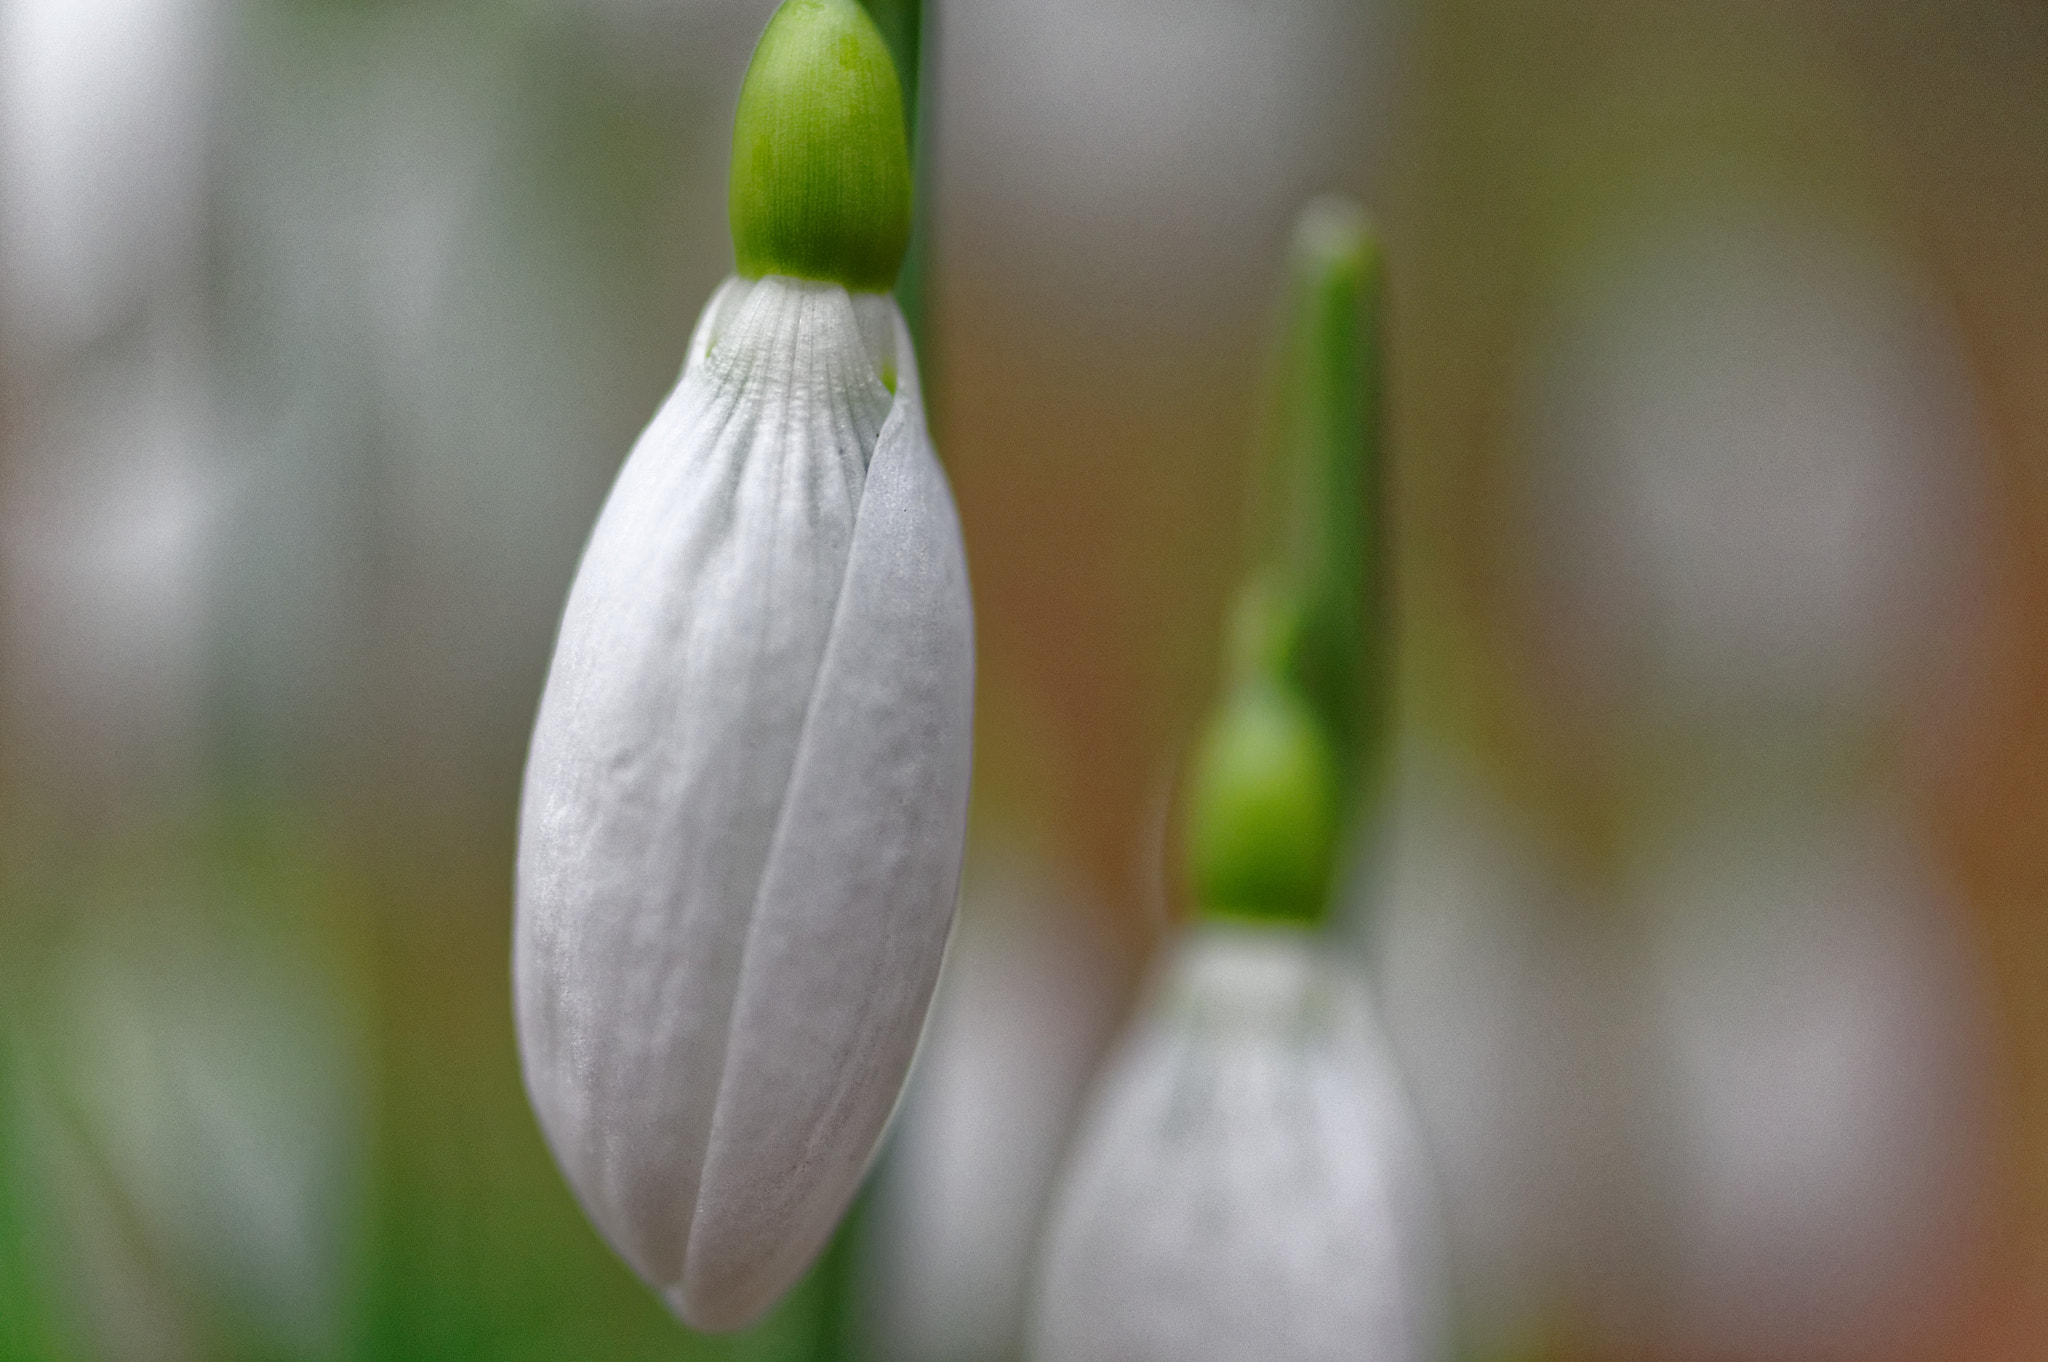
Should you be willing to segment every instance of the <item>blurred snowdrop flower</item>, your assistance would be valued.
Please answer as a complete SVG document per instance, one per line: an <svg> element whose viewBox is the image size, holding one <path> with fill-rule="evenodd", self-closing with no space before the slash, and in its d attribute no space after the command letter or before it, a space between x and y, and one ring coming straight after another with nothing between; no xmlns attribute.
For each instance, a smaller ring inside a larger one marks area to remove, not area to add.
<svg viewBox="0 0 2048 1362"><path fill-rule="evenodd" d="M1432 1355L1434 1290L1426 1176L1406 1105L1364 988L1347 966L1298 928L1209 925L1192 932L1169 959L1135 1032L1107 1071L1077 1139L1052 1218L1040 1287L1033 1356L1045 1362L1146 1362L1215 1357L1277 1362L1335 1359L1417 1362Z"/></svg>
<svg viewBox="0 0 2048 1362"><path fill-rule="evenodd" d="M1627 1349L1654 1335L1677 1357L1917 1357L1967 1250L1984 1126L1972 987L1909 825L1879 808L1894 724L1931 688L1969 680L1976 585L1974 429L1952 342L1906 272L1871 241L1823 219L1730 198L1643 230L1580 283L1536 353L1533 583L1544 640L1581 699L1617 711L1632 830L1621 889L1640 906L1642 1068L1634 1075L1642 1163L1655 1179L1634 1247L1640 1298L1610 1312Z"/></svg>
<svg viewBox="0 0 2048 1362"><path fill-rule="evenodd" d="M1722 797L1655 849L1640 871L1650 931L1649 976L1659 1040L1668 1055L1658 1110L1668 1123L1672 1186L1667 1288L1678 1356L1724 1358L1894 1358L1925 1355L1944 1302L1953 1299L1987 1204L1989 1137L1987 1059L1978 994L1947 903L1907 821L1879 802L1801 802L1765 793L1744 800Z"/></svg>
<svg viewBox="0 0 2048 1362"><path fill-rule="evenodd" d="M1666 718L1735 720L1818 707L1882 712L1899 701L1904 676L1924 664L1926 637L1969 616L1973 433L1952 344L1895 263L1856 235L1783 212L1726 203L1639 235L1574 290L1536 354L1529 412L1537 461L1530 487L1537 589L1548 593L1546 626L1589 691Z"/></svg>
<svg viewBox="0 0 2048 1362"><path fill-rule="evenodd" d="M190 263L198 241L217 0L12 0L0 9L0 294L6 300L12 338L36 351L59 350L84 342L157 293Z"/></svg>
<svg viewBox="0 0 2048 1362"><path fill-rule="evenodd" d="M1347 836L1362 822L1374 790L1367 778L1384 743L1385 693L1373 680L1386 643L1375 547L1380 536L1376 243L1355 207L1325 199L1302 213L1293 247L1278 437L1293 514L1283 546L1243 592L1231 633L1226 680L1188 774L1188 889L1204 920L1170 955L1130 1037L1094 1092L1050 1215L1031 1341L1037 1362L1169 1362L1222 1356L1260 1362L1416 1362L1433 1355L1438 1327L1437 1230L1419 1139L1362 979L1321 937L1335 898Z"/></svg>
<svg viewBox="0 0 2048 1362"><path fill-rule="evenodd" d="M740 275L715 294L692 337L681 381L627 460L596 526L570 594L530 751L521 817L515 962L518 1021L528 1089L558 1161L597 1227L688 1323L734 1329L761 1315L816 1256L864 1175L916 1047L952 919L963 839L971 739L972 621L963 551L950 494L927 435L911 341L888 289L908 238L910 177L897 82L879 32L852 0L789 0L764 32L741 97L735 130L732 219Z"/></svg>
<svg viewBox="0 0 2048 1362"><path fill-rule="evenodd" d="M203 730L203 640L213 620L205 588L217 561L226 501L213 451L215 418L195 367L160 351L83 366L22 429L21 455L0 483L0 602L13 632L0 670L0 705L20 735L16 756L32 764L46 797L61 789L83 789L97 812L106 813L114 795L181 793L194 780Z"/></svg>

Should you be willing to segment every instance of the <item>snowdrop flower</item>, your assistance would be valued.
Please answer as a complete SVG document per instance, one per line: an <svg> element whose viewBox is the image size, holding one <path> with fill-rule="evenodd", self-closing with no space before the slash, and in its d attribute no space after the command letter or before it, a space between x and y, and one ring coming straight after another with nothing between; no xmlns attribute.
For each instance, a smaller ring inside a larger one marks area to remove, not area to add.
<svg viewBox="0 0 2048 1362"><path fill-rule="evenodd" d="M1416 1362L1432 1353L1437 1330L1436 1237L1416 1128L1362 982L1319 937L1337 893L1342 847L1368 805L1364 773L1384 739L1372 668L1384 630L1361 583L1376 528L1371 460L1377 452L1372 350L1377 271L1371 240L1354 209L1324 202L1306 212L1295 245L1296 285L1283 443L1291 447L1295 514L1282 558L1246 591L1233 631L1225 692L1194 759L1186 824L1190 890L1205 921L1174 950L1135 1029L1095 1091L1050 1215L1031 1344L1037 1362L1167 1362L1226 1357L1254 1362Z"/></svg>
<svg viewBox="0 0 2048 1362"><path fill-rule="evenodd" d="M910 181L898 84L879 33L853 0L789 0L771 21L753 58L736 117L731 212L739 274L715 294L694 333L681 380L627 460L594 531L570 594L531 745L521 816L515 961L516 1008L528 1090L558 1161L600 1231L687 1323L736 1329L759 1316L797 1279L828 1237L867 1168L916 1046L952 918L963 840L970 747L973 624L956 514L925 428L914 353L889 288L908 238Z"/></svg>
<svg viewBox="0 0 2048 1362"><path fill-rule="evenodd" d="M1252 1362L1416 1362L1430 1355L1435 1303L1422 1164L1408 1109L1360 980L1308 933L1297 929L1212 924L1192 932L1168 964L1142 1021L1108 1071L1080 1133L1053 1216L1040 1289L1034 1356L1047 1362L1157 1362L1227 1357Z"/></svg>

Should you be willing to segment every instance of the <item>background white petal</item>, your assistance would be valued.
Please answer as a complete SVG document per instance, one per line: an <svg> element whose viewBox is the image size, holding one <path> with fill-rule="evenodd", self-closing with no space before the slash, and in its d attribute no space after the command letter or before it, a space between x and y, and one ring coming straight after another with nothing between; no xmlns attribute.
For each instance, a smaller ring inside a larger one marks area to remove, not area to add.
<svg viewBox="0 0 2048 1362"><path fill-rule="evenodd" d="M1256 1362L1421 1362L1436 1332L1435 1240L1419 1144L1362 986L1344 966L1319 954L1312 938L1287 932L1206 928L1189 939L1169 966L1145 1020L1107 1073L1083 1126L1051 1217L1032 1353L1041 1362L1145 1362L1220 1356Z"/></svg>

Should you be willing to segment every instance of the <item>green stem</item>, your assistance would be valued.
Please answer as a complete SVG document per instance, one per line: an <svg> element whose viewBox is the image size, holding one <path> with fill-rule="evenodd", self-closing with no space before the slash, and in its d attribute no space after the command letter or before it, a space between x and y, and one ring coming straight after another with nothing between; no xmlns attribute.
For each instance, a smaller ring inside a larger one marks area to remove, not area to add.
<svg viewBox="0 0 2048 1362"><path fill-rule="evenodd" d="M1346 202L1320 199L1301 214L1290 255L1287 324L1275 422L1276 474L1286 485L1283 543L1243 592L1232 634L1225 690L1209 721L1191 773L1187 827L1191 888L1205 915L1315 926L1327 918L1342 852L1377 799L1388 731L1389 659L1379 366L1380 252L1361 212Z"/></svg>
<svg viewBox="0 0 2048 1362"><path fill-rule="evenodd" d="M933 61L922 0L862 0L881 32L896 66L902 91L904 118L908 130L914 189L910 243L897 280L895 294L918 352L928 408L931 404L933 359L927 325L932 159L930 152L931 107L921 97Z"/></svg>
<svg viewBox="0 0 2048 1362"><path fill-rule="evenodd" d="M31 1238L30 1208L31 1182L14 1149L21 1124L10 1049L12 1040L0 1016L0 1359L34 1359L57 1354L46 1306L48 1292L35 1258L36 1241Z"/></svg>
<svg viewBox="0 0 2048 1362"><path fill-rule="evenodd" d="M1292 491L1285 563L1302 594L1304 617L1293 673L1302 693L1327 727L1344 775L1347 815L1370 801L1388 735L1389 626L1381 406L1381 252L1363 214L1349 202L1327 198L1311 204L1300 217L1291 254L1289 351L1284 381L1283 436Z"/></svg>

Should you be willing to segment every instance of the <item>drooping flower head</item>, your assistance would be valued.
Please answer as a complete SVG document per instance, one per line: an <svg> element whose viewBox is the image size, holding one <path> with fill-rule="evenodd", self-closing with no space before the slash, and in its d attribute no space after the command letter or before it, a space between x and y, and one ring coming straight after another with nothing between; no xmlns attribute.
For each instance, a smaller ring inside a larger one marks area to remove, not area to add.
<svg viewBox="0 0 2048 1362"><path fill-rule="evenodd" d="M1168 1362L1216 1356L1270 1362L1423 1362L1433 1351L1437 1303L1434 1219L1413 1119L1359 974L1320 941L1346 843L1371 805L1386 713L1378 683L1385 631L1378 611L1375 376L1376 249L1355 208L1324 201L1305 212L1295 243L1290 342L1279 434L1292 501L1283 547L1245 589L1231 633L1224 687L1189 772L1188 886L1203 921L1170 951L1136 1027L1100 1080L1050 1216L1034 1322L1035 1362Z"/></svg>
<svg viewBox="0 0 2048 1362"><path fill-rule="evenodd" d="M937 976L958 884L970 756L973 625L957 517L925 427L915 353L889 289L908 237L911 188L898 83L879 33L853 0L787 0L754 54L736 119L730 212L739 271L705 306L677 385L627 459L597 523L570 592L529 755L521 813L514 962L517 1019L528 1090L557 1161L601 1233L689 1324L726 1330L756 1319L794 1282L827 1239L864 1173L904 1079Z"/></svg>
<svg viewBox="0 0 2048 1362"><path fill-rule="evenodd" d="M1428 1204L1412 1117L1358 972L1299 930L1211 922L1176 943L1155 979L1138 1021L1103 1074L1064 1171L1044 1248L1032 1348L1038 1362L1173 1362L1212 1357L1258 1362L1430 1362L1436 1305Z"/></svg>

